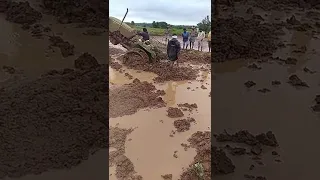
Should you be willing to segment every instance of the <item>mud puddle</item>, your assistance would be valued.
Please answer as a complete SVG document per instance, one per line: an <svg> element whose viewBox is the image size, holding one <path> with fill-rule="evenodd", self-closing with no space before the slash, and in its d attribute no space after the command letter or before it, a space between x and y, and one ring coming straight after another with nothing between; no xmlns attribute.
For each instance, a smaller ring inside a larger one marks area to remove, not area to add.
<svg viewBox="0 0 320 180"><path fill-rule="evenodd" d="M184 145L190 144L187 140L197 131L210 131L211 127L210 98L209 99L211 75L207 72L201 72L198 81L173 81L165 82L160 84L156 83L154 84L157 90L163 90L164 94L161 97L167 106L160 108L150 108L142 109L132 115L115 118L110 119L109 127L117 127L125 129L134 128L134 130L127 136L125 144L125 151L124 155L132 162L136 175L140 175L143 179L149 179L162 180L164 175L171 174L173 179L179 179L184 170L193 162L196 152L194 148L188 148ZM134 70L129 70L124 67L120 69L126 71L121 73L113 69L109 71L111 80L109 81L116 87L120 87L124 84L130 83L136 78L142 79L148 82L153 82L154 74L146 72L141 72ZM190 122L190 127L185 132L178 132L174 125L175 120L194 118L195 121ZM183 113L183 117L179 118L171 118L167 116L167 111L169 107L180 108ZM116 180L116 168L112 165L109 169L111 174L110 178ZM191 104L195 103L197 108L191 108L187 105L178 106L178 104L184 104L186 103ZM129 73L133 79L128 78L125 74L125 72ZM201 89L202 85L208 87L207 89ZM149 164L153 164L152 168Z"/></svg>
<svg viewBox="0 0 320 180"><path fill-rule="evenodd" d="M235 59L230 62L214 65L214 74L215 78L212 97L213 101L213 133L219 133L225 131L234 133L243 130L247 130L253 134L257 134L272 131L278 140L279 147L275 148L258 149L253 152L261 154L256 157L246 154L242 154L241 150L246 147L233 142L228 148L223 150L230 159L235 167L234 171L225 170L224 175L214 176L219 180L226 180L231 178L246 179L254 178L261 176L267 179L315 179L320 177L315 167L319 158L316 152L320 150L320 146L313 143L319 135L317 128L319 127L319 115L313 112L311 106L315 104L314 99L319 91L319 79L316 74L305 70L305 66L313 71L319 71L320 67L318 47L320 42L316 37L319 30L312 28L305 30L291 28L287 25L282 27L283 33L278 35L277 49L271 55L251 60L241 60ZM256 2L250 1L244 9L240 3L235 4L236 9L242 9L247 10L249 4L254 14L262 14L262 23L270 22L274 23L285 22L294 14L301 24L308 23L312 26L316 21L309 22L302 18L310 9L303 10L298 8L293 10L287 9L285 13L275 10L266 12L250 5ZM288 82L293 74L308 84L309 88L293 86ZM255 70L246 67L254 62L262 69ZM214 145L222 149L226 147L226 143L215 142ZM252 80L255 85L250 88L246 87L244 83ZM245 11L238 14L244 17ZM304 148L311 145L312 143L312 148ZM302 141L295 141L298 139L305 139ZM233 12L229 9L226 13ZM267 89L270 91L261 91Z"/></svg>

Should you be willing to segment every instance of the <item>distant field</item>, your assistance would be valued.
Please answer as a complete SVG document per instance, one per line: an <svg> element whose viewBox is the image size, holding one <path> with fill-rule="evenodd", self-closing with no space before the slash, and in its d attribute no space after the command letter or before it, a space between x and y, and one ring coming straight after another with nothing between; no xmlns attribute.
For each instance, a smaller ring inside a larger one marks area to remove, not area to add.
<svg viewBox="0 0 320 180"><path fill-rule="evenodd" d="M147 27L149 34L153 36L164 36L165 34L165 29L157 28L155 28ZM174 34L181 35L183 33L183 29L179 29L173 28L171 30L172 35L174 32ZM141 26L135 26L135 29L138 30L142 31L143 27ZM191 29L188 29L186 30L190 32Z"/></svg>

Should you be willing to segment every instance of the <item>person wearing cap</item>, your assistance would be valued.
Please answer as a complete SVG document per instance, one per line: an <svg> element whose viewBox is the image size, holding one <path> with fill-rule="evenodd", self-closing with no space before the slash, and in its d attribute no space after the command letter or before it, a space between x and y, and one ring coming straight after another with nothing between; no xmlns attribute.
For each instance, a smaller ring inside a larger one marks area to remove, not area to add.
<svg viewBox="0 0 320 180"><path fill-rule="evenodd" d="M197 37L197 33L194 26L193 28L192 26L192 30L191 30L189 42L190 42L190 49L193 49L194 48L194 44Z"/></svg>
<svg viewBox="0 0 320 180"><path fill-rule="evenodd" d="M142 40L143 42L149 40L150 38L149 34L146 28L143 28L143 32L136 33L141 36L142 36Z"/></svg>
<svg viewBox="0 0 320 180"><path fill-rule="evenodd" d="M188 48L189 35L190 37L189 32L188 33L185 27L183 30L182 36L183 40L183 49L187 48L186 49Z"/></svg>
<svg viewBox="0 0 320 180"><path fill-rule="evenodd" d="M209 31L207 38L208 44L209 52L211 52L211 31Z"/></svg>
<svg viewBox="0 0 320 180"><path fill-rule="evenodd" d="M172 66L176 61L177 63L178 58L181 48L180 42L178 41L177 36L176 34L173 34L172 39L168 42L167 49L167 53L169 61L172 62Z"/></svg>
<svg viewBox="0 0 320 180"><path fill-rule="evenodd" d="M197 38L198 46L198 51L201 50L202 52L203 47L203 43L205 36L205 32L201 30L200 31Z"/></svg>

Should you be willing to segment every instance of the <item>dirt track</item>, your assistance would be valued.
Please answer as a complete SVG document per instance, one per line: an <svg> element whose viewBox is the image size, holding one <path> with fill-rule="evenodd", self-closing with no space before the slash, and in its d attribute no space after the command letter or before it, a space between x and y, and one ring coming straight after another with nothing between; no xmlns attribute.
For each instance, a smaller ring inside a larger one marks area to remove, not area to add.
<svg viewBox="0 0 320 180"><path fill-rule="evenodd" d="M320 178L316 167L318 163L319 155L317 155L320 147L316 143L318 135L319 117L314 108L316 95L319 91L319 79L316 72L320 71L319 56L319 19L315 14L319 14L319 5L311 9L309 4L301 4L297 1L282 1L275 5L273 0L267 1L243 1L235 2L233 8L226 4L221 5L220 8L224 8L219 19L213 23L213 27L217 27L213 32L213 52L218 55L213 57L213 62L225 62L213 64L214 79L213 94L213 122L212 131L217 135L214 141L216 155L213 159L214 167L213 173L216 180L237 179L290 179L295 180ZM256 135L261 133L268 133L264 135ZM230 24L224 19L229 19ZM306 7L304 9L297 6Z"/></svg>

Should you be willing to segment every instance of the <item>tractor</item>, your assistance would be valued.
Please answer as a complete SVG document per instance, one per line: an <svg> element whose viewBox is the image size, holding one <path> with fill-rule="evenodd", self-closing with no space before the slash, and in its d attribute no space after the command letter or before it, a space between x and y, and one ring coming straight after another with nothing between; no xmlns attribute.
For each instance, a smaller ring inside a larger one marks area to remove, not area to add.
<svg viewBox="0 0 320 180"><path fill-rule="evenodd" d="M109 38L110 42L114 45L118 45L119 44L121 45L128 50L124 55L124 59L129 59L130 57L137 56L143 60L143 61L147 60L152 63L153 62L157 61L166 57L166 55L164 52L165 48L165 44L163 44L159 42L150 40L151 41L143 42L136 38L137 32L136 30L130 27L130 26L123 22L128 12L128 8L127 11L122 21L114 17L109 17Z"/></svg>

